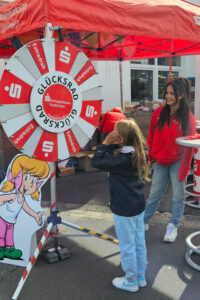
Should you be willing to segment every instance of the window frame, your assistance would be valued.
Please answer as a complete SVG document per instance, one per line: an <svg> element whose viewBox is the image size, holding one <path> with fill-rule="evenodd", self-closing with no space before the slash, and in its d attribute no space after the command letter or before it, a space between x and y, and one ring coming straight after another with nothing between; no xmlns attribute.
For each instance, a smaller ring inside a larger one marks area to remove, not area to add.
<svg viewBox="0 0 200 300"><path fill-rule="evenodd" d="M152 86L153 94L153 98L154 100L158 99L158 75L159 71L165 71L169 72L169 66L165 65L158 65L158 58L155 58L154 61L154 65L150 64L136 64L131 61L130 64L130 73L131 75L131 70L136 70L147 71L151 70L153 73L153 88ZM172 66L172 70L173 72L177 72L179 75L180 76L182 61L182 57L181 60L180 66ZM131 100L132 102L132 99Z"/></svg>

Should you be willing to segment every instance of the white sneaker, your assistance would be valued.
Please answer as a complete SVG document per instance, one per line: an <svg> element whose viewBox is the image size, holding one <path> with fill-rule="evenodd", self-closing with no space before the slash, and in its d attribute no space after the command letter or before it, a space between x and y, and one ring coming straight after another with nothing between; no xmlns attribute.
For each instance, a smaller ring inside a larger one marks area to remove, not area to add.
<svg viewBox="0 0 200 300"><path fill-rule="evenodd" d="M142 288L147 286L147 282L145 276L142 276L138 278L138 285L141 289Z"/></svg>
<svg viewBox="0 0 200 300"><path fill-rule="evenodd" d="M169 223L167 227L166 232L164 237L164 241L167 242L174 242L176 240L177 234L177 228L174 224L170 223Z"/></svg>
<svg viewBox="0 0 200 300"><path fill-rule="evenodd" d="M138 283L136 279L134 282L130 282L125 278L127 277L120 277L118 278L113 279L112 283L116 288L131 292L137 292L139 289Z"/></svg>
<svg viewBox="0 0 200 300"><path fill-rule="evenodd" d="M148 223L144 223L145 231L148 231L149 229L149 224Z"/></svg>

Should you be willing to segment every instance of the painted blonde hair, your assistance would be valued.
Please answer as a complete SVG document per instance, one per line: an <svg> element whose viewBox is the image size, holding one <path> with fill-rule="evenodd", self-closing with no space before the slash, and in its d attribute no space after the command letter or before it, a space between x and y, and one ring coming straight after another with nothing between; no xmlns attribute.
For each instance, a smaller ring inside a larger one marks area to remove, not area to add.
<svg viewBox="0 0 200 300"><path fill-rule="evenodd" d="M47 162L36 160L38 159L31 158L25 155L19 155L14 161L12 165L11 170L12 178L16 178L16 177L22 170L23 174L23 177L26 173L27 174L33 175L39 177L40 179L44 179L48 176L49 172L49 166ZM6 181L5 181L1 190L1 191L6 192L8 192L14 189L15 187L14 183L8 180ZM38 200L39 198L39 191L37 190L31 195L32 199Z"/></svg>
<svg viewBox="0 0 200 300"><path fill-rule="evenodd" d="M123 140L123 145L126 146L133 146L135 150L134 154L133 155L133 164L136 164L138 170L138 174L140 179L149 181L149 179L147 173L148 168L147 166L146 155L144 149L145 144L146 146L146 142L142 133L139 127L136 122L132 119L128 119L126 120L121 120L116 123L115 128L119 135Z"/></svg>

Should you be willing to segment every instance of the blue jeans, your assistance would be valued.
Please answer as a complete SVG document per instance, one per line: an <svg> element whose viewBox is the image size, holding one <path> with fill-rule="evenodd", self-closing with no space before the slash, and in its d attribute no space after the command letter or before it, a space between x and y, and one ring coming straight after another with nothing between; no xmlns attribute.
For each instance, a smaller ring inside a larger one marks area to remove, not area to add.
<svg viewBox="0 0 200 300"><path fill-rule="evenodd" d="M169 179L171 179L172 189L172 214L170 219L170 223L175 224L173 225L178 226L179 222L182 217L184 211L185 201L185 189L186 181L179 181L178 177L180 176L178 174L180 165L180 161L179 161L169 166L162 166L155 162L150 194L148 199L144 217L144 223L148 223L150 219L154 214L158 207L161 199L167 187Z"/></svg>
<svg viewBox="0 0 200 300"><path fill-rule="evenodd" d="M126 277L128 281L133 282L138 279L136 277L144 276L146 268L147 263L145 237L144 223L143 220L144 216L144 212L136 216L132 217L125 217L114 214L114 219L115 229L119 243L120 249L120 255L121 265Z"/></svg>

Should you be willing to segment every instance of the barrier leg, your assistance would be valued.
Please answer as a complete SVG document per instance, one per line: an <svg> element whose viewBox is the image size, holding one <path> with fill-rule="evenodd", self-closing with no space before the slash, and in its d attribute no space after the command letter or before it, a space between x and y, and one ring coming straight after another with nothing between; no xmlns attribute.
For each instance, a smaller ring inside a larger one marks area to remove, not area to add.
<svg viewBox="0 0 200 300"><path fill-rule="evenodd" d="M86 233L99 238L105 240L106 240L118 245L119 244L118 240L114 239L111 238L105 235L101 234L89 229L79 226L73 224L69 222L63 221L61 219L61 224L68 226L72 228Z"/></svg>
<svg viewBox="0 0 200 300"><path fill-rule="evenodd" d="M35 263L38 256L40 252L41 251L44 244L49 235L53 225L53 223L49 223L38 245L31 259L26 268L26 269L23 274L21 279L18 284L17 288L14 293L12 299L12 300L16 300L18 297L28 276L32 268Z"/></svg>
<svg viewBox="0 0 200 300"><path fill-rule="evenodd" d="M57 223L58 225L60 221L56 221L58 211L56 207L57 200L56 185L56 164L55 162L51 164L51 166L53 171L52 172L50 178L51 199L50 215L51 216L47 219L49 224L52 221L54 225L53 226L50 235L53 239L53 246L50 246L45 249L43 254L48 263L53 263L59 261L60 259L63 260L69 258L70 256L68 249L64 247L61 245L59 245L57 237L58 233L58 228Z"/></svg>

